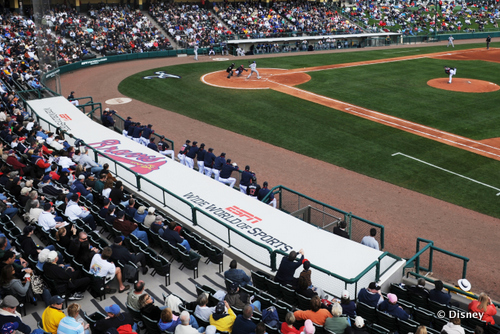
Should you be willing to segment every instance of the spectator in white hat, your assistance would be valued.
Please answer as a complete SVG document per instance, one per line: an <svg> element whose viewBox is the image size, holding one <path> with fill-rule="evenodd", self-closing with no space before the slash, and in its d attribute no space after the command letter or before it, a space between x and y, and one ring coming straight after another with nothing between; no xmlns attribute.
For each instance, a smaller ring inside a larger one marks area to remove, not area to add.
<svg viewBox="0 0 500 334"><path fill-rule="evenodd" d="M356 305L354 301L350 300L350 295L349 291L345 290L342 293L341 297L340 304L342 308L342 314L346 315L352 318L356 317Z"/></svg>

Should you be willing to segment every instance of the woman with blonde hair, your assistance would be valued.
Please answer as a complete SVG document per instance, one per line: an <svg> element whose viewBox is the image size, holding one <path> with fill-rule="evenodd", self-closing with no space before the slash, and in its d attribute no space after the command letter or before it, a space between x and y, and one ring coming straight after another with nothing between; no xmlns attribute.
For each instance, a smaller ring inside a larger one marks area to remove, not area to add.
<svg viewBox="0 0 500 334"><path fill-rule="evenodd" d="M67 311L68 316L64 317L60 322L58 326L60 328L69 329L78 333L82 333L89 334L90 332L89 328L89 324L84 325L77 320L77 318L81 309L80 305L76 303L73 303L68 306Z"/></svg>
<svg viewBox="0 0 500 334"><path fill-rule="evenodd" d="M493 316L496 315L497 311L495 306L492 302L490 297L483 292L479 296L478 300L473 301L469 304L468 309L470 313L482 314L483 315L481 319L489 324L494 325L495 323Z"/></svg>
<svg viewBox="0 0 500 334"><path fill-rule="evenodd" d="M415 334L427 334L427 331L426 326L419 326L416 331Z"/></svg>
<svg viewBox="0 0 500 334"><path fill-rule="evenodd" d="M293 325L295 321L296 320L294 315L293 312L288 312L285 317L285 322L282 323L281 328L281 333L284 334L299 334L304 331L304 327L303 325L300 329L296 329Z"/></svg>

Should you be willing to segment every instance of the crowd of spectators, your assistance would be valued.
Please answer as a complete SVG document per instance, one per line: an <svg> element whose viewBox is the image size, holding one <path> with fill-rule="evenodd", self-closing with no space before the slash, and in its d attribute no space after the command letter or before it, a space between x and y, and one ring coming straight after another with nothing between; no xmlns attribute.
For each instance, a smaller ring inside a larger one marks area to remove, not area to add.
<svg viewBox="0 0 500 334"><path fill-rule="evenodd" d="M104 55L143 52L163 50L171 48L170 42L140 10L133 10L128 7L102 5L97 8L91 7L87 16L78 14L75 10L70 8L56 9L44 17L44 23L59 36L58 43L63 44L71 43L70 48L76 49L76 55L86 55L90 50L98 54Z"/></svg>
<svg viewBox="0 0 500 334"><path fill-rule="evenodd" d="M342 16L337 11L333 10L325 3L310 3L301 1L283 2L273 2L271 7L267 8L260 3L249 5L245 3L229 3L214 7L214 10L217 14L234 32L242 37L248 38L285 37L296 36L325 34L323 35L356 33L360 31L359 27Z"/></svg>
<svg viewBox="0 0 500 334"><path fill-rule="evenodd" d="M375 31L395 31L411 35L416 35L420 33L431 33L435 31L437 26L437 32L458 32L462 31L467 32L476 30L472 27L475 23L479 32L489 27L494 28L498 28L498 20L500 17L500 13L498 9L495 5L489 6L487 3L483 4L471 4L469 5L465 2L461 3L459 8L455 2L439 2L437 14L435 11L435 2L421 3L417 4L401 1L388 4L380 3L370 3L368 6L364 3L359 3L352 9L346 9L346 14L364 26L369 26L369 20L376 20L370 28Z"/></svg>
<svg viewBox="0 0 500 334"><path fill-rule="evenodd" d="M196 44L200 47L208 47L212 45L219 45L225 40L231 37L232 32L227 30L219 19L210 11L195 4L185 4L163 3L164 2L150 5L149 13L175 41L179 47L183 48L192 47Z"/></svg>

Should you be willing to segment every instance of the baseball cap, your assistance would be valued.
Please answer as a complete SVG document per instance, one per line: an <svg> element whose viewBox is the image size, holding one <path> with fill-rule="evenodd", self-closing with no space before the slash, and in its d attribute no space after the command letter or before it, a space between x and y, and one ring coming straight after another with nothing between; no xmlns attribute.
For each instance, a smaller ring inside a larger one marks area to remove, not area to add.
<svg viewBox="0 0 500 334"><path fill-rule="evenodd" d="M371 282L368 287L369 289L376 290L380 290L381 287L377 284L379 283L373 282Z"/></svg>
<svg viewBox="0 0 500 334"><path fill-rule="evenodd" d="M80 180L84 180L85 179L85 175L81 174L80 174L78 178Z"/></svg>
<svg viewBox="0 0 500 334"><path fill-rule="evenodd" d="M349 299L350 297L349 291L345 290L342 292L342 298L345 299Z"/></svg>
<svg viewBox="0 0 500 334"><path fill-rule="evenodd" d="M11 295L7 295L2 301L2 302L0 305L2 307L7 307L11 308L16 307L19 305L19 301L13 296Z"/></svg>
<svg viewBox="0 0 500 334"><path fill-rule="evenodd" d="M364 319L360 316L356 316L355 320L354 322L356 327L358 328L362 328L364 325Z"/></svg>
<svg viewBox="0 0 500 334"><path fill-rule="evenodd" d="M124 236L118 236L114 238L114 243L117 244L118 244L124 240Z"/></svg>
<svg viewBox="0 0 500 334"><path fill-rule="evenodd" d="M116 315L120 313L120 309L118 305L114 304L113 305L105 307L105 311L108 313L110 313Z"/></svg>
<svg viewBox="0 0 500 334"><path fill-rule="evenodd" d="M44 182L50 179L51 179L50 175L45 175L42 180Z"/></svg>
<svg viewBox="0 0 500 334"><path fill-rule="evenodd" d="M216 306L215 313L218 314L224 314L225 310L225 303L223 301L219 301Z"/></svg>
<svg viewBox="0 0 500 334"><path fill-rule="evenodd" d="M391 304L395 304L396 303L398 299L396 295L391 293L387 294L387 297L389 301Z"/></svg>
<svg viewBox="0 0 500 334"><path fill-rule="evenodd" d="M0 332L2 334L14 334L18 328L19 327L19 323L17 322L8 322L10 323L6 323L1 327Z"/></svg>
<svg viewBox="0 0 500 334"><path fill-rule="evenodd" d="M57 295L53 296L52 296L50 300L50 304L62 304L64 301L64 299Z"/></svg>

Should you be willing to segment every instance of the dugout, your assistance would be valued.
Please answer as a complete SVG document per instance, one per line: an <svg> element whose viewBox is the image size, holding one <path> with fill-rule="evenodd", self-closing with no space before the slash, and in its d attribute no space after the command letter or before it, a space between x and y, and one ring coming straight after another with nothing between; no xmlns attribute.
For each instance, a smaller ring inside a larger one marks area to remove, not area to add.
<svg viewBox="0 0 500 334"><path fill-rule="evenodd" d="M337 293L347 288L354 297L361 287L367 286L371 281L392 282L399 281L405 260L387 252L379 251L321 229L254 199L209 178L135 142L93 121L63 97L58 97L28 101L28 109L36 114L35 119L46 129L53 131L56 127L71 135L68 140L72 145L76 138L82 139L93 152L93 158L101 164L108 163L111 171L131 189L157 207L162 207L187 226L208 236L240 258L246 258L252 266L269 273L275 271L282 258L292 250L305 249L307 258L314 264L314 276L319 285ZM326 256L330 254L340 254L347 249L351 250L348 256ZM317 245L328 245L328 251L323 247Z"/></svg>
<svg viewBox="0 0 500 334"><path fill-rule="evenodd" d="M350 48L355 48L375 46L383 46L388 36L391 42L398 42L401 33L387 33L382 33L341 34L336 35L300 36L250 39L228 40L227 43L230 53L235 54L237 48L243 49L247 55L254 54L276 52L308 51ZM274 49L270 46L268 49L267 45L278 45ZM266 49L259 52L263 45Z"/></svg>

